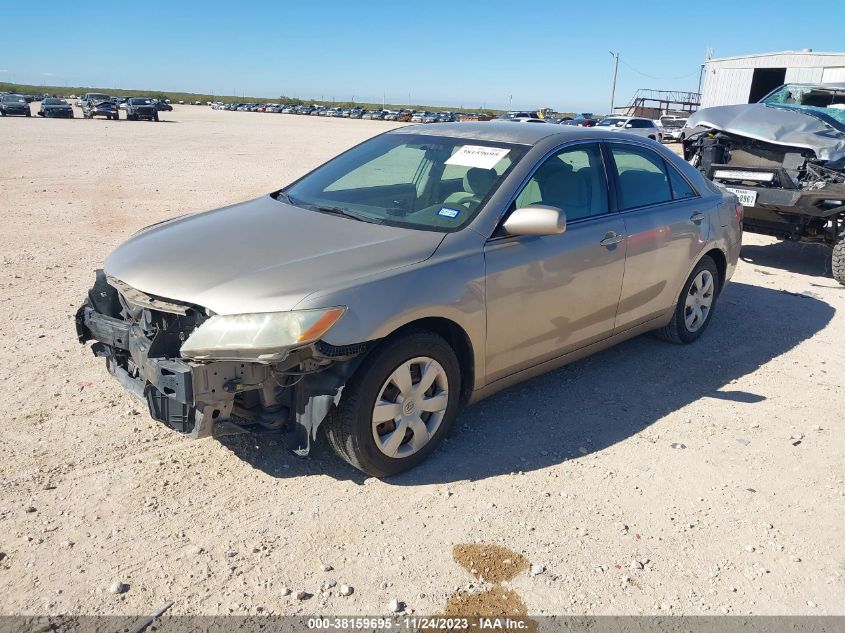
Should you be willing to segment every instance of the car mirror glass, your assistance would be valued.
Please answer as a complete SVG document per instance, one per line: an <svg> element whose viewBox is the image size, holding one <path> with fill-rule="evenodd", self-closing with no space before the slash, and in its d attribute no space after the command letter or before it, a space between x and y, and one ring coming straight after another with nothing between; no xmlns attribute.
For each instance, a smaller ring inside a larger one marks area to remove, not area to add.
<svg viewBox="0 0 845 633"><path fill-rule="evenodd" d="M515 209L503 224L503 228L507 234L512 236L527 235L552 235L564 233L566 226L566 215L562 209L547 205L536 204Z"/></svg>

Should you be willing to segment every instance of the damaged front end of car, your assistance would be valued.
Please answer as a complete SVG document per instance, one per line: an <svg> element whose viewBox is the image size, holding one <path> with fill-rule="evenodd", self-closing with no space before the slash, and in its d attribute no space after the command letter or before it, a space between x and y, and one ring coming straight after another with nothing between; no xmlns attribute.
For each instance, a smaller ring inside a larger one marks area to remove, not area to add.
<svg viewBox="0 0 845 633"><path fill-rule="evenodd" d="M845 211L845 164L842 159L835 161L819 160L813 150L801 147L790 147L708 127L686 138L684 145L685 157L708 178L736 194L745 208L744 229L787 239L833 244L842 231L842 216Z"/></svg>
<svg viewBox="0 0 845 633"><path fill-rule="evenodd" d="M688 119L683 156L710 179L735 193L746 209L744 224L747 230L787 239L822 243L832 246L841 243L845 213L845 84L787 84L775 90L757 103L706 108L695 113Z"/></svg>
<svg viewBox="0 0 845 633"><path fill-rule="evenodd" d="M344 307L296 312L219 316L203 308L145 294L98 270L94 285L76 315L76 329L79 343L93 342L94 355L105 358L108 369L126 389L146 402L151 416L175 430L197 438L244 432L279 432L285 435L285 444L299 455L307 455L319 426L332 406L338 402L344 384L356 369L369 344L335 347L319 339L344 314Z"/></svg>

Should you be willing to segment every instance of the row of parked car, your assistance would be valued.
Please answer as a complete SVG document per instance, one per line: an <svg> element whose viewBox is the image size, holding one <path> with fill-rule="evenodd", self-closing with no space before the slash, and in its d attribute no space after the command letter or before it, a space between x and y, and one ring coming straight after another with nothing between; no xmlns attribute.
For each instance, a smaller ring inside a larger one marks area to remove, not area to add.
<svg viewBox="0 0 845 633"><path fill-rule="evenodd" d="M471 119L476 120L490 120L491 116L478 113L433 112L408 109L401 109L397 110L331 107L315 105L304 105L296 106L268 103L212 103L210 107L220 110L253 112L276 113L357 119L378 120L421 123L448 122Z"/></svg>
<svg viewBox="0 0 845 633"><path fill-rule="evenodd" d="M288 105L272 103L226 103L218 102L210 104L213 109L232 111L275 113L357 119L380 120L414 123L436 123L462 121L486 121L494 118L490 114L476 113L434 112L409 109L396 110L332 107L316 105ZM610 130L621 131L650 138L661 142L682 140L681 131L687 119L676 117L664 117L658 120L641 117L619 116L597 117L590 113L580 113L573 117L542 117L535 111L510 111L495 118L521 123L535 123L569 125L585 127L599 126Z"/></svg>
<svg viewBox="0 0 845 633"><path fill-rule="evenodd" d="M119 110L125 110L127 120L144 120L159 121L158 111L172 111L172 106L163 101L146 97L126 97L120 98L98 93L87 93L76 100L76 106L81 109L83 118L90 119L101 117L111 120L120 120ZM0 115L5 116L12 115L31 116L32 112L30 104L34 101L41 101L36 115L48 118L74 118L74 110L67 100L53 96L46 95L35 99L28 95L0 93Z"/></svg>

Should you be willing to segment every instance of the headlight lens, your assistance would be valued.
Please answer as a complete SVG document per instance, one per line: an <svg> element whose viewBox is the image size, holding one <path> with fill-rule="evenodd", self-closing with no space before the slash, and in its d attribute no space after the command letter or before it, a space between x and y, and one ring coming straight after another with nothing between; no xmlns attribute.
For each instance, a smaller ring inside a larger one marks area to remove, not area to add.
<svg viewBox="0 0 845 633"><path fill-rule="evenodd" d="M220 360L253 360L271 362L285 358L289 349L318 340L342 317L346 307L334 307L323 309L287 312L232 315L217 315L208 319L188 337L181 347L180 352L183 357L199 360L211 359Z"/></svg>

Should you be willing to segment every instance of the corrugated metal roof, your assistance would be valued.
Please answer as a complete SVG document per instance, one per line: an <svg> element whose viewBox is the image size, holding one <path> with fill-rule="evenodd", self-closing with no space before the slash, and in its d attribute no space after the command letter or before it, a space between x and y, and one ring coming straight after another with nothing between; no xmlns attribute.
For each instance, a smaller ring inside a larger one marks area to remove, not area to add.
<svg viewBox="0 0 845 633"><path fill-rule="evenodd" d="M745 59L786 55L828 56L840 56L845 57L845 52L828 52L806 51L783 51L751 54L708 59L706 62L718 62Z"/></svg>

